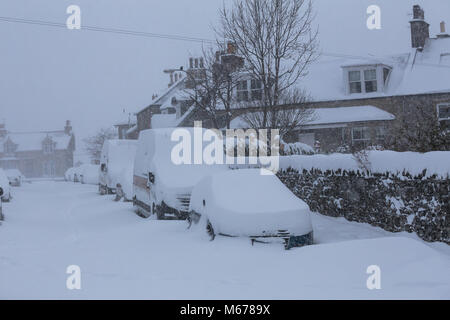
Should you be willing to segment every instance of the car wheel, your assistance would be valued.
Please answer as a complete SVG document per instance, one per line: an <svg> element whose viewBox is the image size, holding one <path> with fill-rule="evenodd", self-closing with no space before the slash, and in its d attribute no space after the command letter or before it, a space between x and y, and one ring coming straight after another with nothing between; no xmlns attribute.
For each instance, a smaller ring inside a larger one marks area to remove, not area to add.
<svg viewBox="0 0 450 320"><path fill-rule="evenodd" d="M213 227L210 221L208 219L206 229L208 236L209 234L210 240L211 241L213 241L215 238L215 232Z"/></svg>
<svg viewBox="0 0 450 320"><path fill-rule="evenodd" d="M156 207L155 205L155 210L157 218L157 220L164 220L164 215L163 208L162 206L158 206Z"/></svg>

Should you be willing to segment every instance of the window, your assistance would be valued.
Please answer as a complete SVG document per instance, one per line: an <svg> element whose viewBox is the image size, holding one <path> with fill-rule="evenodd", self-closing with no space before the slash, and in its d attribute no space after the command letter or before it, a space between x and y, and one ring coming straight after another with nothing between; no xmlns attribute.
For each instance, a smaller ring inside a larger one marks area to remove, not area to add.
<svg viewBox="0 0 450 320"><path fill-rule="evenodd" d="M438 120L440 124L441 128L446 129L450 129L450 103L446 103L444 104L439 104L437 107Z"/></svg>
<svg viewBox="0 0 450 320"><path fill-rule="evenodd" d="M376 128L376 140L379 142L384 142L386 137L386 133L387 131L386 127L382 126Z"/></svg>
<svg viewBox="0 0 450 320"><path fill-rule="evenodd" d="M376 92L377 90L377 86L376 69L372 69L368 70L364 70L365 90L365 92L369 93L370 92Z"/></svg>
<svg viewBox="0 0 450 320"><path fill-rule="evenodd" d="M15 143L14 143L9 139L5 142L4 147L6 155L7 154L12 154L16 151L16 147L17 147Z"/></svg>
<svg viewBox="0 0 450 320"><path fill-rule="evenodd" d="M248 85L247 80L243 80L238 82L236 92L237 90L237 100L240 102L249 100Z"/></svg>
<svg viewBox="0 0 450 320"><path fill-rule="evenodd" d="M390 69L386 68L383 68L383 78L384 84L386 84L390 74Z"/></svg>
<svg viewBox="0 0 450 320"><path fill-rule="evenodd" d="M438 105L438 117L439 121L444 120L450 120L450 103L448 104L442 104Z"/></svg>
<svg viewBox="0 0 450 320"><path fill-rule="evenodd" d="M56 176L55 175L56 171L55 170L55 162L53 160L49 160L44 163L44 175L50 177Z"/></svg>
<svg viewBox="0 0 450 320"><path fill-rule="evenodd" d="M53 153L54 151L54 143L50 140L48 140L44 142L43 147L43 152L46 154Z"/></svg>
<svg viewBox="0 0 450 320"><path fill-rule="evenodd" d="M367 146L370 141L370 132L368 127L355 127L353 128L352 129L352 143L354 146L363 147Z"/></svg>
<svg viewBox="0 0 450 320"><path fill-rule="evenodd" d="M251 80L251 99L254 100L262 100L262 82L259 80Z"/></svg>
<svg viewBox="0 0 450 320"><path fill-rule="evenodd" d="M361 75L360 71L349 71L348 76L349 74L349 83L350 93L360 93L362 92L361 81Z"/></svg>

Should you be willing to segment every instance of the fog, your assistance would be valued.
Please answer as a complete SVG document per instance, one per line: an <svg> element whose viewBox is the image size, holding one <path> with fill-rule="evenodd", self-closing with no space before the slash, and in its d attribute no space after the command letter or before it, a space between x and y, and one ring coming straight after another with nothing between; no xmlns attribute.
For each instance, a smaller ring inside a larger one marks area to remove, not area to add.
<svg viewBox="0 0 450 320"><path fill-rule="evenodd" d="M120 118L122 111L135 112L149 104L152 95L165 87L168 80L162 69L186 64L189 54L201 53L201 43L68 29L0 21L0 71L0 117L11 131L49 130L62 129L66 118L72 121L78 142L77 153L82 152L83 147L80 141L101 127L110 126ZM217 12L223 2L218 0L199 0L191 1L169 0L164 1L144 0L71 0L1 0L0 5L0 16L66 23L66 8L72 4L80 5L82 13L82 25L96 26L213 39L212 26L217 24ZM438 32L439 22L445 20L450 24L450 3L446 0L425 1L359 0L315 0L316 22L319 28L321 48L324 52L371 55L406 52L410 46L408 21L411 17L412 5L417 3L423 6L427 20L431 25L431 36ZM382 12L382 30L368 30L366 26L366 8L373 4L380 5Z"/></svg>

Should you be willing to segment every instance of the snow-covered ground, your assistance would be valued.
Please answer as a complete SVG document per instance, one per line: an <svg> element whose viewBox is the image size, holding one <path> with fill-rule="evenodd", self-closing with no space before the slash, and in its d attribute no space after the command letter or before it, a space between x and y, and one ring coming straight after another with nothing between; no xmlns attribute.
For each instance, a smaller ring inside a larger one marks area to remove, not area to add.
<svg viewBox="0 0 450 320"><path fill-rule="evenodd" d="M99 196L95 185L84 185L67 182L40 181L25 184L20 188L13 188L13 202L4 204L6 220L0 227L0 299L25 298L45 298L68 299L78 298L215 299L257 299L370 298L425 298L450 298L450 246L441 243L427 244L408 234L392 234L378 228L314 214L313 221L316 245L285 251L280 244L256 244L252 247L248 239L219 237L210 243L204 230L192 229L186 231L186 222L145 220L134 214L130 203L114 203L111 196ZM67 290L66 285L66 267L77 264L81 269L81 290ZM367 275L366 270L369 265L378 265L381 270L381 290L369 290L366 286Z"/></svg>

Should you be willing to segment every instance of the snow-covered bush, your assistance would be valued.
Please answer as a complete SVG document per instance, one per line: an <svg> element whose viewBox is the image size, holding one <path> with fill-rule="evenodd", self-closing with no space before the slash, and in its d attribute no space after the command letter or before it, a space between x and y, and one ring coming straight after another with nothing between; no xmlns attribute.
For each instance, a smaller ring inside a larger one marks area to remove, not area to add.
<svg viewBox="0 0 450 320"><path fill-rule="evenodd" d="M301 171L293 169L279 171L278 176L298 197L306 202L312 210L327 215L337 217L345 217L347 220L368 223L391 232L415 232L418 236L427 241L441 241L450 244L449 226L450 222L448 215L450 211L450 181L449 176L441 177L435 174L429 175L425 169L421 174L414 175L405 170L401 173L372 173L367 171L351 170L335 170L305 169Z"/></svg>
<svg viewBox="0 0 450 320"><path fill-rule="evenodd" d="M280 154L288 156L289 155L311 155L315 154L315 153L314 149L310 146L306 144L300 142L297 142L293 143L282 143L282 147L280 149Z"/></svg>

